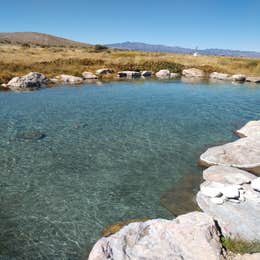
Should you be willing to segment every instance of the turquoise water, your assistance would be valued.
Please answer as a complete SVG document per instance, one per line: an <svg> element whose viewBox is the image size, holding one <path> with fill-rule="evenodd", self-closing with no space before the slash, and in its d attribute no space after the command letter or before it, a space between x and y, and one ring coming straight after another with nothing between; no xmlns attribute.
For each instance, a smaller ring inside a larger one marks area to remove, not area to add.
<svg viewBox="0 0 260 260"><path fill-rule="evenodd" d="M146 217L153 218L157 217L174 218L173 214L160 204L160 198L177 187L184 177L201 174L201 170L197 165L198 157L208 146L234 140L233 130L239 127L249 120L260 118L260 88L244 85L220 84L191 84L179 82L146 81L148 82L121 82L107 83L101 86L91 85L72 87L63 86L26 93L0 92L0 252L0 256L8 256L14 259L82 259L99 237L103 227L114 222L133 218ZM190 202L185 200L176 202L184 205Z"/></svg>

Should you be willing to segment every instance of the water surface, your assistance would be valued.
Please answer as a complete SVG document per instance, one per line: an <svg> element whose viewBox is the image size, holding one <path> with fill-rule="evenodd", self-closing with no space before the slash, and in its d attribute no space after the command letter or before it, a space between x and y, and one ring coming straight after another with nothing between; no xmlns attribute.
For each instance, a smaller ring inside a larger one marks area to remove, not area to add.
<svg viewBox="0 0 260 260"><path fill-rule="evenodd" d="M165 208L171 209L174 204L169 194L173 194L180 182L194 175L201 175L201 170L197 165L199 155L210 145L223 143L236 139L232 132L249 120L260 118L260 88L244 85L197 83L148 81L146 82L119 82L107 83L102 86L88 85L77 87L69 87L63 86L26 93L0 92L0 255L12 257L16 259L81 259L100 236L100 232L106 225L131 218L174 218L173 214ZM183 197L179 195L175 202L180 206L189 203L187 193Z"/></svg>

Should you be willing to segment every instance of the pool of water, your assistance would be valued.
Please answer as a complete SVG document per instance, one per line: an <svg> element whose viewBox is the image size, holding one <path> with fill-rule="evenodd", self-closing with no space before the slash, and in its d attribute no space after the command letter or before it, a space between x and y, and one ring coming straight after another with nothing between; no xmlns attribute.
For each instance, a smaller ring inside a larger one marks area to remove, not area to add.
<svg viewBox="0 0 260 260"><path fill-rule="evenodd" d="M108 224L132 218L174 218L173 214L169 211L175 203L179 206L190 203L186 195L182 197L180 186L183 180L201 174L201 170L197 165L198 157L208 146L227 142L235 138L232 131L251 119L260 119L260 88L247 85L217 84L149 81L144 82L114 82L101 85L89 85L74 87L63 86L26 93L0 92L0 251L0 255L20 259L82 259L89 251L94 242L100 237L101 230ZM178 198L173 197L177 192Z"/></svg>

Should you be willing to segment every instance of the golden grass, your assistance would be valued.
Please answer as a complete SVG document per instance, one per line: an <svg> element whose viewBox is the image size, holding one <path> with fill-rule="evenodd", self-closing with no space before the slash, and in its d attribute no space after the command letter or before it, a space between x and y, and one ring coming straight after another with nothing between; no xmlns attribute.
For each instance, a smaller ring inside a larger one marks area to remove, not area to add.
<svg viewBox="0 0 260 260"><path fill-rule="evenodd" d="M169 69L173 72L179 72L185 67L194 67L201 68L208 72L216 71L230 73L241 73L250 76L260 76L260 59L211 56L199 56L195 57L191 55L187 54L157 53L150 53L138 51L109 50L97 51L91 47L82 48L42 47L34 47L26 48L20 45L0 44L0 83L4 83L14 76L22 75L31 71L38 71L43 73L50 77L56 76L57 74L66 73L74 75L80 75L85 70L94 72L98 68L108 67L116 71L121 70L150 70Z"/></svg>

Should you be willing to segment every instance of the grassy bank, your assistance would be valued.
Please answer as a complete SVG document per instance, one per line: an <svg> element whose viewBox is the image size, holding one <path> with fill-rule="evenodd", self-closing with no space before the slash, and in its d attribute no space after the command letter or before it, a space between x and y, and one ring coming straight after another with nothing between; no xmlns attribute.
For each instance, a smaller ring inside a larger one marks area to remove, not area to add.
<svg viewBox="0 0 260 260"><path fill-rule="evenodd" d="M260 59L208 56L201 56L195 57L191 55L185 54L157 53L151 53L136 51L124 51L100 48L97 46L81 48L43 47L37 46L32 47L19 45L0 44L0 83L5 83L13 77L19 75L23 75L31 71L38 71L44 73L48 77L52 77L62 73L70 74L78 76L85 70L94 72L97 68L107 67L115 71L124 70L148 70L157 71L161 69L169 69L173 72L179 72L186 67L195 67L200 68L208 72L216 71L230 73L241 73L253 76L260 76Z"/></svg>

